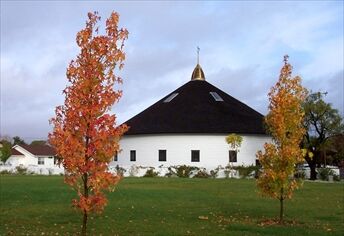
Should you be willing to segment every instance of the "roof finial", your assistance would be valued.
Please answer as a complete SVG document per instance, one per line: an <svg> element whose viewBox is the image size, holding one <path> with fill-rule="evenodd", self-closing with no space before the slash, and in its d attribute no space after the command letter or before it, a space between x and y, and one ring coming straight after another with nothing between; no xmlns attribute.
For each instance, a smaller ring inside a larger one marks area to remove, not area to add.
<svg viewBox="0 0 344 236"><path fill-rule="evenodd" d="M197 48L197 64L192 74L191 79L192 80L205 80L204 72L203 71L200 65L199 64L199 55L200 49L198 45Z"/></svg>
<svg viewBox="0 0 344 236"><path fill-rule="evenodd" d="M286 55L284 55L284 63L285 65L289 63L288 62L289 57L286 53Z"/></svg>

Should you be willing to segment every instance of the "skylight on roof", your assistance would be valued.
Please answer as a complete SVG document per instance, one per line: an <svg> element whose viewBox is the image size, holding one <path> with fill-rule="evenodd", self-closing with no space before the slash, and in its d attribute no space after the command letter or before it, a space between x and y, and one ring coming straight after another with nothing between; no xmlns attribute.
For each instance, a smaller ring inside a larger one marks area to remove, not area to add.
<svg viewBox="0 0 344 236"><path fill-rule="evenodd" d="M210 92L210 93L216 102L217 101L224 101L220 96L218 93L214 92Z"/></svg>
<svg viewBox="0 0 344 236"><path fill-rule="evenodd" d="M174 99L179 93L174 93L172 94L164 100L164 103L167 103Z"/></svg>

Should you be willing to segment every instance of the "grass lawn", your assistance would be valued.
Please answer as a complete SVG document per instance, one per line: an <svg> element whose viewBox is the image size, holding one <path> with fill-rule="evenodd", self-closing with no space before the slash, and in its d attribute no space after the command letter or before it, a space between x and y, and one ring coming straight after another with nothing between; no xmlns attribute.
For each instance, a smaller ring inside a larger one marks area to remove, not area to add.
<svg viewBox="0 0 344 236"><path fill-rule="evenodd" d="M286 202L286 218L289 223L283 226L266 224L268 220L277 217L279 208L278 201L260 197L256 194L255 180L218 179L189 179L167 178L125 178L118 186L116 191L108 194L109 202L103 215L95 215L90 218L88 231L90 235L210 235L340 235L344 235L344 183L317 183L305 182L303 188L295 192L294 198ZM0 235L76 235L80 232L81 214L72 208L70 203L75 194L63 181L63 176L0 176L1 180L0 215Z"/></svg>

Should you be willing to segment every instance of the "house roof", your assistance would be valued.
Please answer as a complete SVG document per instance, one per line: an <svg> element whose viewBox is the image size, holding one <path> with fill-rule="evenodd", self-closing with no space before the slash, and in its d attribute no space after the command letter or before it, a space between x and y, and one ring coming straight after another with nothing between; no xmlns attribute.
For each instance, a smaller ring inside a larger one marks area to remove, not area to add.
<svg viewBox="0 0 344 236"><path fill-rule="evenodd" d="M17 145L12 148L12 155L24 155L14 147L19 146L25 149L29 152L35 155L40 156L52 156L56 155L56 153L55 149L50 146L46 145Z"/></svg>
<svg viewBox="0 0 344 236"><path fill-rule="evenodd" d="M191 80L132 118L125 122L130 127L128 131L125 135L148 134L195 133L214 133L223 134L230 133L253 134L266 134L263 125L263 115L236 99L204 80Z"/></svg>
<svg viewBox="0 0 344 236"><path fill-rule="evenodd" d="M14 155L24 155L24 154L20 152L16 149L13 147L11 151L11 154Z"/></svg>

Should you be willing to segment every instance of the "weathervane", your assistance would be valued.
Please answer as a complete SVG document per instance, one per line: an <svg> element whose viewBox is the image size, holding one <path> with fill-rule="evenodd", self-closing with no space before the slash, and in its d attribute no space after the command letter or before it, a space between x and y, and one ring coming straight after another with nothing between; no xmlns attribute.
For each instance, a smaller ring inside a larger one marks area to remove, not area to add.
<svg viewBox="0 0 344 236"><path fill-rule="evenodd" d="M200 49L197 45L197 64L199 64L199 55Z"/></svg>
<svg viewBox="0 0 344 236"><path fill-rule="evenodd" d="M284 56L284 60L285 66L288 62L289 56L287 55Z"/></svg>

